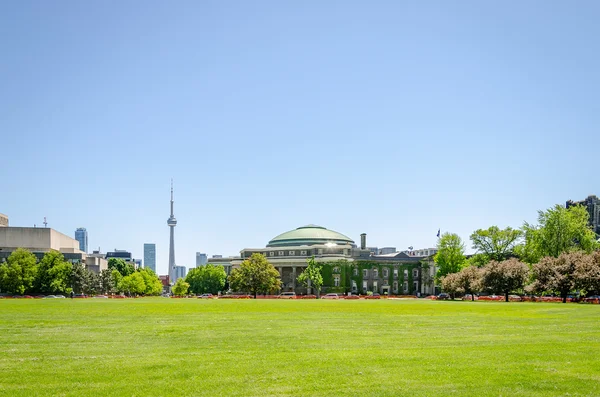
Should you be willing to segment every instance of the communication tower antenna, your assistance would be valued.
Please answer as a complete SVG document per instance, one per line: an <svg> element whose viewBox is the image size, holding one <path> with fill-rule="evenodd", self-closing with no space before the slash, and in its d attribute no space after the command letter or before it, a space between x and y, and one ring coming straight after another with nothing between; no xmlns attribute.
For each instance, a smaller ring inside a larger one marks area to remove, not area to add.
<svg viewBox="0 0 600 397"><path fill-rule="evenodd" d="M45 216L44 218L44 222L43 222L45 229L47 226L47 221Z"/></svg>

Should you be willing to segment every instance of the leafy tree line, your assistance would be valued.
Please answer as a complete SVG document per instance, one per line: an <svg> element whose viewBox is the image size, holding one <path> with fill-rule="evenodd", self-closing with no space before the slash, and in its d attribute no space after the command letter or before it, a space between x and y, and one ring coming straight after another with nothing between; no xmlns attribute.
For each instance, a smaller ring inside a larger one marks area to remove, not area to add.
<svg viewBox="0 0 600 397"><path fill-rule="evenodd" d="M525 223L521 229L501 229L496 226L477 230L471 234L470 239L476 254L467 259L464 253L466 247L458 235L445 232L438 242L438 252L434 259L438 269L437 278L444 290L451 293L472 294L479 292L490 292L503 294L508 302L508 296L511 292L546 293L556 294L562 297L565 303L569 294L575 291L582 293L600 292L600 253L597 251L600 247L595 234L588 223L588 213L584 207L578 206L567 208L558 205L546 211L539 211L537 226Z"/></svg>
<svg viewBox="0 0 600 397"><path fill-rule="evenodd" d="M47 252L39 262L34 254L23 248L17 248L7 259L5 263L0 264L0 291L4 293L20 294L31 293L58 294L78 293L93 294L103 294L125 292L133 294L156 295L162 291L162 285L156 274L150 269L146 268L135 270L133 266L121 259L111 258L107 269L98 274L86 269L82 263L72 263L65 260L63 254L54 250Z"/></svg>

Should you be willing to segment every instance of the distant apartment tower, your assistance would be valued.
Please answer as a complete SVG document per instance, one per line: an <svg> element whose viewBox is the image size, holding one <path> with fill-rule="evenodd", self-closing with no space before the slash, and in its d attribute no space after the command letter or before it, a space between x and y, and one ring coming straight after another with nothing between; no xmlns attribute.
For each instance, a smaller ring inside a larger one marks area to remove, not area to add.
<svg viewBox="0 0 600 397"><path fill-rule="evenodd" d="M435 248L427 248L423 249L409 250L401 251L404 253L410 256L419 257L428 257L436 254L438 250Z"/></svg>
<svg viewBox="0 0 600 397"><path fill-rule="evenodd" d="M156 273L156 245L153 243L145 243L144 246L144 257L143 261L144 265L145 268L149 268Z"/></svg>
<svg viewBox="0 0 600 397"><path fill-rule="evenodd" d="M173 282L176 283L178 279L187 277L186 276L187 270L185 266L175 266L174 270L174 274L175 276Z"/></svg>
<svg viewBox="0 0 600 397"><path fill-rule="evenodd" d="M86 228L81 227L76 229L75 234L75 239L79 242L79 246L80 250L86 253L88 252L88 234Z"/></svg>
<svg viewBox="0 0 600 397"><path fill-rule="evenodd" d="M129 252L125 250L120 250L116 249L112 252L107 252L106 255L106 259L115 258L123 259L126 262L130 263L134 262L131 252Z"/></svg>
<svg viewBox="0 0 600 397"><path fill-rule="evenodd" d="M391 254L397 252L397 251L396 247L383 247L379 249L379 255L384 255Z"/></svg>
<svg viewBox="0 0 600 397"><path fill-rule="evenodd" d="M207 264L208 262L208 258L206 253L204 253L196 252L196 267L199 267Z"/></svg>
<svg viewBox="0 0 600 397"><path fill-rule="evenodd" d="M600 235L600 199L594 195L590 195L584 200L576 202L570 200L566 202L566 209L576 205L581 205L585 207L589 215L588 223L592 228L597 235Z"/></svg>
<svg viewBox="0 0 600 397"><path fill-rule="evenodd" d="M373 255L377 255L379 254L379 250L378 247L366 247L366 249L368 249L371 253Z"/></svg>

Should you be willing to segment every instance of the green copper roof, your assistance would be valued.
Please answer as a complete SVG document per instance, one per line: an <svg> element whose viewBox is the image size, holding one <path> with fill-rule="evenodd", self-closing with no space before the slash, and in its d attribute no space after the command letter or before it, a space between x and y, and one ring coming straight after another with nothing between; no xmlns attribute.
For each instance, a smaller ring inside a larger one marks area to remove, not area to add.
<svg viewBox="0 0 600 397"><path fill-rule="evenodd" d="M354 244L354 241L348 237L342 234L325 228L321 226L310 224L281 234L272 239L266 247L290 246L313 245L329 243L342 244Z"/></svg>

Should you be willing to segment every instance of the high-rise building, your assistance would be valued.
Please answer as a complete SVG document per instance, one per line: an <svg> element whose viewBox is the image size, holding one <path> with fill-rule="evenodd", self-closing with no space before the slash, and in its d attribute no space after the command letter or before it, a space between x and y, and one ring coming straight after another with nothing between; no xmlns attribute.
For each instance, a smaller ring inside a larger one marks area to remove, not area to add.
<svg viewBox="0 0 600 397"><path fill-rule="evenodd" d="M115 248L113 252L107 252L106 255L106 259L115 258L123 259L125 262L132 263L134 262L134 258L132 256L131 252L124 250L119 250Z"/></svg>
<svg viewBox="0 0 600 397"><path fill-rule="evenodd" d="M196 252L196 267L202 266L207 264L208 262L208 258L206 253L204 253Z"/></svg>
<svg viewBox="0 0 600 397"><path fill-rule="evenodd" d="M138 269L142 268L142 259L134 259L135 268Z"/></svg>
<svg viewBox="0 0 600 397"><path fill-rule="evenodd" d="M186 276L187 270L185 266L175 266L174 269L174 276L175 278L173 280L174 284L178 279L187 277Z"/></svg>
<svg viewBox="0 0 600 397"><path fill-rule="evenodd" d="M570 200L566 202L566 209L576 205L581 205L585 207L589 215L589 224L597 235L600 235L600 199L594 195L590 195L584 200L576 202Z"/></svg>
<svg viewBox="0 0 600 397"><path fill-rule="evenodd" d="M144 266L145 268L149 268L156 273L156 245L153 243L145 243L144 246Z"/></svg>
<svg viewBox="0 0 600 397"><path fill-rule="evenodd" d="M174 240L174 228L177 224L177 221L174 215L173 185L172 179L171 181L171 185L170 216L167 221L167 223L170 229L170 234L169 257L169 277L172 282L175 282L175 269L176 265L175 261Z"/></svg>
<svg viewBox="0 0 600 397"><path fill-rule="evenodd" d="M86 228L81 227L76 229L75 234L75 239L80 242L79 243L79 249L87 254L88 250L88 234Z"/></svg>
<svg viewBox="0 0 600 397"><path fill-rule="evenodd" d="M396 247L382 247L381 249L380 247L378 254L380 255L384 255L391 254L397 252Z"/></svg>

